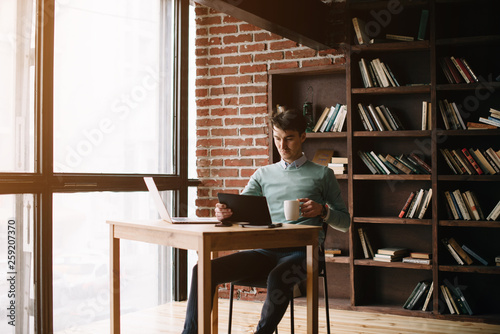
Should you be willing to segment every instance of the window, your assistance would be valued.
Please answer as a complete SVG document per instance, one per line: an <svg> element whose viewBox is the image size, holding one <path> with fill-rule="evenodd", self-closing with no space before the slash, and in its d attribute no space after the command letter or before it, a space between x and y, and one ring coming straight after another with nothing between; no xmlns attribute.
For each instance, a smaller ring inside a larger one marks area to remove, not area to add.
<svg viewBox="0 0 500 334"><path fill-rule="evenodd" d="M98 331L109 332L109 228L105 221L111 219L149 219L158 217L142 179L145 175L154 177L171 212L176 215L187 214L188 186L197 184L187 178L187 107L179 102L187 100L187 19L188 0L1 0L0 6L0 97L3 103L0 115L0 138L3 156L0 166L0 264L6 267L10 260L9 245L15 245L16 253L15 295L0 294L0 305L9 305L11 298L15 305L15 323L0 322L0 332L40 333L78 331L94 332L95 326L101 326ZM122 262L122 314L156 306L172 299L175 283L172 271L175 250L124 240L121 244ZM2 306L0 316L6 320L12 311ZM3 280L0 286L6 292L11 284Z"/></svg>

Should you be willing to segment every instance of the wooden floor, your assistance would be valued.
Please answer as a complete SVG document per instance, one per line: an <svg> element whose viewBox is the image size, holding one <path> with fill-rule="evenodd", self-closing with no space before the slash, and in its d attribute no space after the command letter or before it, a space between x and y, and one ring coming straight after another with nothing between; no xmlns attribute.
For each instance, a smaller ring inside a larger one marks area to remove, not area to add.
<svg viewBox="0 0 500 334"><path fill-rule="evenodd" d="M380 334L393 334L400 333L417 334L421 333L432 334L472 334L476 333L489 334L500 334L500 325L450 321L359 312L339 310L332 309L330 313L331 323L331 333L342 334L367 333ZM122 315L122 334L154 334L158 333L175 334L181 333L185 314L186 302L173 302L151 309L129 314ZM234 307L232 333L238 334L245 333L252 333L258 321L262 304L258 302L235 301ZM109 320L89 325L85 327L73 328L71 333L88 334L110 333ZM306 327L305 306L295 305L295 334L306 334ZM221 299L219 303L219 333L223 334L227 332L228 301ZM290 333L290 320L288 310L279 327L279 333ZM327 333L324 308L319 309L319 333Z"/></svg>

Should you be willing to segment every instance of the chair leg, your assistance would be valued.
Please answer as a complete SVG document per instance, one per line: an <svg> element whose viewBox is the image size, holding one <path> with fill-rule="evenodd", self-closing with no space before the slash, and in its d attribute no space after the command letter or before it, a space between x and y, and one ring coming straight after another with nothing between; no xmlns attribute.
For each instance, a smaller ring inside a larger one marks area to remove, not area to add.
<svg viewBox="0 0 500 334"><path fill-rule="evenodd" d="M324 287L325 309L326 311L327 333L328 334L330 334L330 325L329 308L328 291L327 284L326 271L325 271L323 279Z"/></svg>
<svg viewBox="0 0 500 334"><path fill-rule="evenodd" d="M293 291L291 296L290 303L290 309L291 327L291 334L294 334L294 300Z"/></svg>
<svg viewBox="0 0 500 334"><path fill-rule="evenodd" d="M229 308L228 327L228 334L231 334L232 318L233 304L233 300L234 286L231 282L230 287L230 291Z"/></svg>

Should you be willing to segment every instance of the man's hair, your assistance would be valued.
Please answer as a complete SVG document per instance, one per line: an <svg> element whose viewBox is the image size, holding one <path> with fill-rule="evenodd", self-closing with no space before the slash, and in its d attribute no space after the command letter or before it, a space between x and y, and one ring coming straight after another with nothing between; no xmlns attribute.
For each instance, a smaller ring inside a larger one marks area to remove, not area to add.
<svg viewBox="0 0 500 334"><path fill-rule="evenodd" d="M307 121L303 114L293 109L289 109L279 113L274 114L270 121L272 126L285 131L292 130L298 131L299 135L305 132L307 127Z"/></svg>

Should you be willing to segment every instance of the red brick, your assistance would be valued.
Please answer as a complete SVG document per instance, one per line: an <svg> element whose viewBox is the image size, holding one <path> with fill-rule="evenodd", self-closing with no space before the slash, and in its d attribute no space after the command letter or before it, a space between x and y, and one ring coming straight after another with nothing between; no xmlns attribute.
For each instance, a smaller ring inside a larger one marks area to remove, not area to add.
<svg viewBox="0 0 500 334"><path fill-rule="evenodd" d="M197 108L197 116L200 117L205 117L210 115L210 111L209 109L201 108Z"/></svg>
<svg viewBox="0 0 500 334"><path fill-rule="evenodd" d="M198 137L205 137L209 135L209 130L207 129L199 129L199 127L196 131L197 138Z"/></svg>
<svg viewBox="0 0 500 334"><path fill-rule="evenodd" d="M219 139L209 138L207 139L198 139L196 144L198 148L199 147L221 147L223 143L222 139Z"/></svg>
<svg viewBox="0 0 500 334"><path fill-rule="evenodd" d="M195 12L196 16L200 16L207 15L208 13L208 7L207 7L197 4L195 7Z"/></svg>
<svg viewBox="0 0 500 334"><path fill-rule="evenodd" d="M253 139L251 138L226 138L228 139L224 139L224 145L229 147L232 146L251 146L253 142ZM233 129L236 130L238 129Z"/></svg>
<svg viewBox="0 0 500 334"><path fill-rule="evenodd" d="M244 115L255 114L267 114L267 106L263 106L259 107L244 107L240 108L240 114Z"/></svg>
<svg viewBox="0 0 500 334"><path fill-rule="evenodd" d="M208 77L204 78L197 78L195 82L196 86L208 86L213 85L213 86L222 84L222 79L219 77Z"/></svg>
<svg viewBox="0 0 500 334"><path fill-rule="evenodd" d="M238 49L238 47L236 46L224 46L226 47L210 48L210 55L228 54L232 54L237 53Z"/></svg>
<svg viewBox="0 0 500 334"><path fill-rule="evenodd" d="M196 56L204 56L208 55L208 49L206 48L196 48L195 53Z"/></svg>
<svg viewBox="0 0 500 334"><path fill-rule="evenodd" d="M263 156L261 155L267 156L269 152L268 151L267 149L257 148L252 148L248 149L241 149L240 151L240 155L243 156Z"/></svg>
<svg viewBox="0 0 500 334"><path fill-rule="evenodd" d="M210 16L206 17L199 17L195 19L196 23L198 26L209 25L214 25L221 24L221 17L219 16Z"/></svg>
<svg viewBox="0 0 500 334"><path fill-rule="evenodd" d="M336 49L328 49L326 50L319 50L318 54L319 56L332 55L343 54Z"/></svg>
<svg viewBox="0 0 500 334"><path fill-rule="evenodd" d="M257 169L242 168L240 171L241 177L245 177L248 178L252 176L255 172Z"/></svg>
<svg viewBox="0 0 500 334"><path fill-rule="evenodd" d="M252 77L251 75L247 75L245 76L235 76L225 77L224 80L224 84L227 85L231 85L248 84L253 82Z"/></svg>
<svg viewBox="0 0 500 334"><path fill-rule="evenodd" d="M196 149L196 156L199 157L207 157L208 155L208 150L206 149Z"/></svg>
<svg viewBox="0 0 500 334"><path fill-rule="evenodd" d="M227 159L224 161L224 165L229 167L230 166L250 167L253 166L253 159L247 159L249 158L243 159L239 158L235 158L233 159Z"/></svg>
<svg viewBox="0 0 500 334"><path fill-rule="evenodd" d="M257 43L251 43L253 44L249 44L239 45L239 51L240 53L251 52L259 52L264 51L267 49L265 43L261 43L255 44Z"/></svg>
<svg viewBox="0 0 500 334"><path fill-rule="evenodd" d="M223 180L206 179L202 179L201 181L203 186L207 187L211 187L215 186L220 187L223 185Z"/></svg>
<svg viewBox="0 0 500 334"><path fill-rule="evenodd" d="M209 209L197 209L196 211L196 215L199 217L210 217L211 210Z"/></svg>
<svg viewBox="0 0 500 334"><path fill-rule="evenodd" d="M223 26L218 26L210 27L209 31L211 35L224 34L233 34L238 32L238 26L236 25L221 25Z"/></svg>
<svg viewBox="0 0 500 334"><path fill-rule="evenodd" d="M270 50L278 50L294 48L298 46L299 45L295 42L290 40L281 40L283 41L271 42L269 45Z"/></svg>
<svg viewBox="0 0 500 334"><path fill-rule="evenodd" d="M196 201L196 205L202 207L214 207L217 202L216 200L212 199L202 199L198 198Z"/></svg>
<svg viewBox="0 0 500 334"><path fill-rule="evenodd" d="M259 104L267 104L268 100L268 99L267 95L256 95L258 96L254 96L254 103Z"/></svg>
<svg viewBox="0 0 500 334"><path fill-rule="evenodd" d="M256 33L254 36L254 41L258 42L261 41L282 40L281 39L283 38L281 36L267 32L264 32L260 33Z"/></svg>
<svg viewBox="0 0 500 334"><path fill-rule="evenodd" d="M319 66L326 65L331 65L332 63L331 59L327 58L322 58L318 59L306 60L302 61L302 66L305 67Z"/></svg>
<svg viewBox="0 0 500 334"><path fill-rule="evenodd" d="M338 57L334 59L333 62L335 64L345 64L346 62L346 58L344 57Z"/></svg>
<svg viewBox="0 0 500 334"><path fill-rule="evenodd" d="M197 119L196 122L197 127L211 127L222 126L222 120L220 119Z"/></svg>
<svg viewBox="0 0 500 334"><path fill-rule="evenodd" d="M222 58L218 57L210 57L212 58L208 58L207 63L209 66L213 66L222 65Z"/></svg>
<svg viewBox="0 0 500 334"><path fill-rule="evenodd" d="M237 66L232 66L230 67L226 66L224 67L218 67L212 68L210 69L210 73L212 76L223 75L233 75L238 73L239 69Z"/></svg>
<svg viewBox="0 0 500 334"><path fill-rule="evenodd" d="M251 96L244 96L239 98L239 104L241 105L245 105L252 104L253 102L253 97Z"/></svg>
<svg viewBox="0 0 500 334"><path fill-rule="evenodd" d="M238 114L238 109L236 108L231 108L223 107L221 108L213 108L210 113L213 116L233 116Z"/></svg>
<svg viewBox="0 0 500 334"><path fill-rule="evenodd" d="M196 75L199 76L205 76L209 74L209 69L207 68L197 68L196 71Z"/></svg>
<svg viewBox="0 0 500 334"><path fill-rule="evenodd" d="M238 129L234 128L215 128L211 129L211 135L214 136L236 136L238 133ZM225 145L230 146L232 146L227 144L228 139L225 139L224 141Z"/></svg>
<svg viewBox="0 0 500 334"><path fill-rule="evenodd" d="M239 98L235 96L236 97L225 98L224 101L224 105L229 106L238 106L239 104Z"/></svg>
<svg viewBox="0 0 500 334"><path fill-rule="evenodd" d="M198 168L197 173L198 178L206 178L210 177L211 170L209 169L199 169Z"/></svg>
<svg viewBox="0 0 500 334"><path fill-rule="evenodd" d="M252 128L244 128L240 129L240 135L246 135L250 136L259 135L266 135L267 130L262 127L254 127Z"/></svg>
<svg viewBox="0 0 500 334"><path fill-rule="evenodd" d="M196 100L197 107L198 106L218 106L222 105L222 99L216 98L212 99L208 98L204 99L200 99Z"/></svg>
<svg viewBox="0 0 500 334"><path fill-rule="evenodd" d="M207 36L208 34L208 29L206 28L198 28L200 29L196 29L196 36L198 37Z"/></svg>
<svg viewBox="0 0 500 334"><path fill-rule="evenodd" d="M255 61L258 62L265 61L278 60L282 60L283 58L283 53L281 52L271 52L273 53L256 54L255 57Z"/></svg>
<svg viewBox="0 0 500 334"><path fill-rule="evenodd" d="M248 94L263 93L267 93L267 86L262 86L262 85L260 86L244 86L240 87L240 94Z"/></svg>
<svg viewBox="0 0 500 334"><path fill-rule="evenodd" d="M242 23L244 24L240 24L239 28L241 32L254 31L258 31L263 29L261 28L256 26L248 23Z"/></svg>
<svg viewBox="0 0 500 334"><path fill-rule="evenodd" d="M289 61L285 62L271 63L270 68L271 70L282 69L293 68L297 68L299 67L299 63L296 61Z"/></svg>
<svg viewBox="0 0 500 334"><path fill-rule="evenodd" d="M223 23L238 23L242 22L242 21L231 16L227 15L226 14L223 18Z"/></svg>
<svg viewBox="0 0 500 334"><path fill-rule="evenodd" d="M254 83L267 83L268 79L268 75L266 74L256 74L254 77Z"/></svg>
<svg viewBox="0 0 500 334"><path fill-rule="evenodd" d="M197 192L198 197L207 197L210 191L207 189L202 188L198 187Z"/></svg>
<svg viewBox="0 0 500 334"><path fill-rule="evenodd" d="M220 149L213 149L210 151L210 155L213 157L220 156L236 156L238 152L238 150L236 149L232 149L222 148Z"/></svg>
<svg viewBox="0 0 500 334"><path fill-rule="evenodd" d="M285 53L285 57L286 59L290 59L305 58L312 57L316 56L316 51L312 49L303 49L301 50L286 51Z"/></svg>
<svg viewBox="0 0 500 334"><path fill-rule="evenodd" d="M267 146L269 145L269 141L268 138L256 138L255 141L255 145L258 146Z"/></svg>
<svg viewBox="0 0 500 334"><path fill-rule="evenodd" d="M200 47L208 46L221 45L222 40L218 37L204 37L202 38L196 38L195 42L195 46Z"/></svg>
<svg viewBox="0 0 500 334"><path fill-rule="evenodd" d="M224 36L223 38L223 42L224 44L228 44L243 43L252 42L253 38L253 35L251 34L241 34L237 35L232 35Z"/></svg>
<svg viewBox="0 0 500 334"><path fill-rule="evenodd" d="M227 126L232 125L252 125L253 123L253 119L251 118L242 118L230 117L232 118L227 118L224 120L224 124Z"/></svg>
<svg viewBox="0 0 500 334"><path fill-rule="evenodd" d="M240 73L243 74L249 73L264 72L266 71L267 67L265 64L261 64L257 65L244 65L240 66Z"/></svg>
<svg viewBox="0 0 500 334"><path fill-rule="evenodd" d="M231 177L238 177L239 175L239 169L211 169L212 178L213 177L224 177L222 178Z"/></svg>
<svg viewBox="0 0 500 334"><path fill-rule="evenodd" d="M269 159L267 158L263 159L256 159L254 160L255 164L255 166L259 166L257 167L269 165Z"/></svg>
<svg viewBox="0 0 500 334"><path fill-rule="evenodd" d="M256 125L260 125L267 126L268 122L268 118L267 113L266 111L266 116L264 117L254 117L254 124Z"/></svg>
<svg viewBox="0 0 500 334"><path fill-rule="evenodd" d="M199 88L195 90L195 96L198 97L204 97L208 96L208 89L204 88Z"/></svg>
<svg viewBox="0 0 500 334"><path fill-rule="evenodd" d="M229 95L233 95L237 94L238 91L236 87L214 87L210 88L210 96L226 95L231 94Z"/></svg>
<svg viewBox="0 0 500 334"><path fill-rule="evenodd" d="M252 60L252 56L250 55L237 55L235 56L228 56L224 57L224 64L239 64L250 63Z"/></svg>

